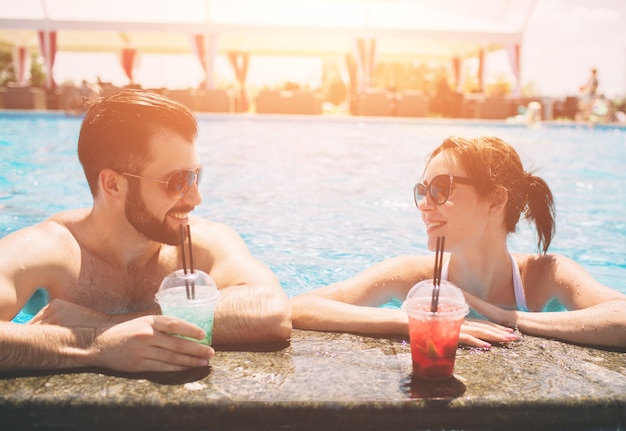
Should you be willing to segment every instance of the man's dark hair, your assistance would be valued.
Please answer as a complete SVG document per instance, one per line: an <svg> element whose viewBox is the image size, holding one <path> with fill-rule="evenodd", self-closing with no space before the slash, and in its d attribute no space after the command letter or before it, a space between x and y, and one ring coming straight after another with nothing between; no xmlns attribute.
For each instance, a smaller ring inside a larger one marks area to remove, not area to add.
<svg viewBox="0 0 626 431"><path fill-rule="evenodd" d="M142 90L126 89L98 101L88 108L81 127L78 143L78 156L81 163L92 194L95 198L98 188L98 178L101 171L106 168L121 172L140 172L145 163L149 160L149 141L154 133L163 130L173 131L192 143L197 136L197 122L191 110L181 104L156 93Z"/></svg>

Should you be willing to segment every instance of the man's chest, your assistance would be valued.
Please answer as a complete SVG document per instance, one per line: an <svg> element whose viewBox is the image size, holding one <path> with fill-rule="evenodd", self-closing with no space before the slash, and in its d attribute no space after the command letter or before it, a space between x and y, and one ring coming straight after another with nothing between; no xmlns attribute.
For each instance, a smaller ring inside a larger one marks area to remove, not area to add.
<svg viewBox="0 0 626 431"><path fill-rule="evenodd" d="M161 281L167 274L176 269L176 259L166 255L157 257L144 265L123 270L118 267L109 264L94 256L84 255L81 260L80 266L70 273L66 282L62 283L50 292L51 298L59 298L106 313L116 313L151 310L155 308L154 296L157 291Z"/></svg>

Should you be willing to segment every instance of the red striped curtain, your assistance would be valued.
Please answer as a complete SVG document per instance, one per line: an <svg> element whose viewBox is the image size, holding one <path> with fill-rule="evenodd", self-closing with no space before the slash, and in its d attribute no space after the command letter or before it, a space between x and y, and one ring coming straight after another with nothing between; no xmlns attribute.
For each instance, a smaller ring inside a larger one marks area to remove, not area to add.
<svg viewBox="0 0 626 431"><path fill-rule="evenodd" d="M54 79L53 70L57 49L57 31L38 31L38 38L40 50L44 59L46 67L46 76L45 87L48 89L53 89L57 87Z"/></svg>
<svg viewBox="0 0 626 431"><path fill-rule="evenodd" d="M214 84L213 67L214 59L217 53L217 46L218 36L215 34L206 35L202 34L193 34L191 37L192 48L204 72L205 77L200 87L208 90L214 88Z"/></svg>
<svg viewBox="0 0 626 431"><path fill-rule="evenodd" d="M202 34L193 34L192 37L192 48L196 57L199 61L205 75L205 78L201 85L202 88L207 89L209 88L208 78L207 73L208 69L208 65L206 45L205 36Z"/></svg>
<svg viewBox="0 0 626 431"><path fill-rule="evenodd" d="M249 53L236 51L228 51L228 58L234 70L236 78L240 86L241 108L244 112L248 110L248 103L246 91L246 82L249 64Z"/></svg>
<svg viewBox="0 0 626 431"><path fill-rule="evenodd" d="M478 75L479 89L481 93L484 93L486 88L485 87L485 49L481 48L478 55Z"/></svg>
<svg viewBox="0 0 626 431"><path fill-rule="evenodd" d="M521 95L521 76L520 53L521 49L520 44L514 44L506 47L506 49L511 69L516 80L516 84L512 94L515 96Z"/></svg>
<svg viewBox="0 0 626 431"><path fill-rule="evenodd" d="M360 74L360 80L359 91L363 91L372 84L372 79L375 69L376 43L376 39L366 40L360 37L356 42L356 61Z"/></svg>
<svg viewBox="0 0 626 431"><path fill-rule="evenodd" d="M455 55L452 59L452 67L454 79L455 87L455 91L459 91L462 89L461 80L461 73L462 61L461 57Z"/></svg>
<svg viewBox="0 0 626 431"><path fill-rule="evenodd" d="M136 64L136 60L137 50L134 48L127 47L122 49L121 54L121 64L125 74L128 78L131 85L134 84L134 69Z"/></svg>
<svg viewBox="0 0 626 431"><path fill-rule="evenodd" d="M12 61L18 85L26 85L28 80L28 73L30 69L30 57L29 52L27 48L23 46L16 46L13 51L12 57Z"/></svg>

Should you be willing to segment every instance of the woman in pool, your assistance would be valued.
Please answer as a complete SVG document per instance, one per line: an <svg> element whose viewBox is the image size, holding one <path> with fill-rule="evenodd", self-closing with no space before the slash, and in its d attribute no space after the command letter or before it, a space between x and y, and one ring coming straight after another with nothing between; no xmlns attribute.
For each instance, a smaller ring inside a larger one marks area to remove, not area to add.
<svg viewBox="0 0 626 431"><path fill-rule="evenodd" d="M546 254L555 231L553 198L548 185L540 178L524 170L519 156L511 146L498 138L483 137L471 140L456 138L446 139L429 157L422 179L414 188L415 201L427 230L429 249L434 250L437 237L444 236L446 248L442 276L461 288L473 312L491 321L467 319L461 330L460 343L489 349L491 342L506 342L516 339L509 326L516 326L522 333L589 345L626 347L626 296L597 282L578 264L564 256ZM402 310L378 307L392 299L403 299L415 283L433 277L434 255L424 256L399 256L377 264L350 279L292 298L293 324L296 328L374 334L408 334L408 317ZM521 215L536 225L538 254L511 254L507 247L507 235L515 230ZM568 311L546 312L546 307L556 301Z"/></svg>

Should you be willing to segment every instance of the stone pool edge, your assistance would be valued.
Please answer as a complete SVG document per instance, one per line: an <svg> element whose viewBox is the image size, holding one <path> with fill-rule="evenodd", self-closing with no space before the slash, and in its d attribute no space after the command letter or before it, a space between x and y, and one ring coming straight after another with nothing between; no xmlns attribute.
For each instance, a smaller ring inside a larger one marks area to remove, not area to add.
<svg viewBox="0 0 626 431"><path fill-rule="evenodd" d="M588 348L526 336L514 346L495 348L489 353L460 348L454 380L435 385L412 381L410 374L410 354L406 340L392 340L341 334L295 331L290 344L271 351L219 351L209 369L165 379L163 375L118 375L102 370L73 370L66 372L0 373L0 423L3 429L99 429L253 430L303 430L324 429L397 430L404 429L529 430L622 430L626 424L626 353Z"/></svg>

